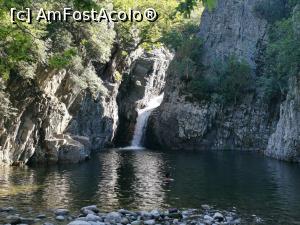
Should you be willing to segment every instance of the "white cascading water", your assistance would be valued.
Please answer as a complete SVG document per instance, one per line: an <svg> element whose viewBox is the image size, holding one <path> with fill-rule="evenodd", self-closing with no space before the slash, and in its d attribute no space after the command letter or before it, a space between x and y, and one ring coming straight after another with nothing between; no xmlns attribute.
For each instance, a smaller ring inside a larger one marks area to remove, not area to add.
<svg viewBox="0 0 300 225"><path fill-rule="evenodd" d="M137 122L135 128L134 135L131 143L131 147L129 148L140 148L144 147L142 145L143 138L146 130L148 120L150 115L153 110L160 106L163 100L163 94L159 95L161 96L157 96L153 98L147 103L146 107L142 109L138 109L138 113Z"/></svg>

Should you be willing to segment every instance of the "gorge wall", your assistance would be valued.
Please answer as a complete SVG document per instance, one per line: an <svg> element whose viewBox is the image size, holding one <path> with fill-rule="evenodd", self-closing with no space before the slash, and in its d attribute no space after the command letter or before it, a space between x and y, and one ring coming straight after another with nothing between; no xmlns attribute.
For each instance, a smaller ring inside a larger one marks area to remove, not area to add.
<svg viewBox="0 0 300 225"><path fill-rule="evenodd" d="M212 149L222 150L227 149L254 150L261 151L269 156L291 161L299 161L300 150L299 145L299 98L299 84L298 79L291 81L287 97L284 102L278 101L271 106L267 104L261 99L259 90L246 95L238 104L225 106L213 102L201 101L191 101L180 90L184 85L181 79L168 71L164 102L151 116L147 132L147 146L151 148L157 148L205 150ZM202 62L206 67L219 62L225 62L232 56L244 61L250 66L254 77L260 76L260 64L264 47L268 42L268 22L255 13L254 8L258 0L230 0L226 1L219 1L217 6L213 11L206 10L202 16L199 34L203 41L203 57Z"/></svg>
<svg viewBox="0 0 300 225"><path fill-rule="evenodd" d="M143 108L150 98L164 92L164 99L162 104L150 117L146 134L146 144L148 148L205 150L214 149L218 150L231 149L260 151L271 157L292 161L300 161L300 100L299 96L300 84L298 77L290 79L288 91L284 99L279 99L271 105L262 100L259 87L252 87L255 91L245 93L241 101L235 104L224 105L211 101L194 101L186 94L181 91L185 84L180 77L175 75L168 68L174 55L164 48L159 48L149 52L138 49L124 62L119 62L113 53L114 49L113 43L114 35L110 35L111 39L107 46L98 43L107 59L94 62L94 55L85 58L92 50L82 51L83 73L79 74L70 69L52 70L39 67L33 79L27 79L15 73L7 83L4 91L1 87L2 79L0 77L0 96L9 99L14 110L10 118L0 118L0 163L16 164L29 163L76 163L89 158L91 152L113 146L128 146L132 137L137 117L137 108ZM246 62L250 67L253 80L260 76L264 49L268 42L268 21L256 15L253 7L262 0L219 0L216 8L211 11L205 10L202 16L199 35L203 42L203 51L201 59L206 75L210 74L212 66L220 66L234 56L237 60ZM299 7L297 5L293 22L296 32L299 27ZM78 28L74 28L73 39L88 32L77 32ZM113 28L109 28L103 33L99 27L99 34L112 32ZM117 74L119 69L123 74ZM3 105L0 110L6 110Z"/></svg>
<svg viewBox="0 0 300 225"><path fill-rule="evenodd" d="M99 89L92 91L88 89L85 83L76 81L76 79L81 79L75 74L71 74L65 70L50 72L43 70L38 71L41 73L36 80L30 81L19 78L12 79L12 81L7 88L9 94L17 113L7 121L1 120L1 125L2 129L0 135L0 161L10 163L26 163L30 162L47 163L55 163L59 162L68 163L72 163L82 161L89 157L91 150L103 148L107 144L112 141L118 120L116 98L118 85L109 83L103 83L91 65L86 70L87 75L94 78L99 85Z"/></svg>

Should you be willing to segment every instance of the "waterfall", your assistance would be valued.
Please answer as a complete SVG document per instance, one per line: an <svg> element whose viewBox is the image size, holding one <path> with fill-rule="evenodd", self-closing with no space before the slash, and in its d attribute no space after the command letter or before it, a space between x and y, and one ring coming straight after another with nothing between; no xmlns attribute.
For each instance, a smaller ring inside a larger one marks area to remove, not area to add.
<svg viewBox="0 0 300 225"><path fill-rule="evenodd" d="M159 95L161 96L157 96L153 98L147 103L146 107L142 109L138 109L138 113L137 122L135 127L134 134L131 144L131 148L139 148L143 147L142 144L147 125L148 120L151 113L155 108L159 107L162 102L163 98L163 94Z"/></svg>

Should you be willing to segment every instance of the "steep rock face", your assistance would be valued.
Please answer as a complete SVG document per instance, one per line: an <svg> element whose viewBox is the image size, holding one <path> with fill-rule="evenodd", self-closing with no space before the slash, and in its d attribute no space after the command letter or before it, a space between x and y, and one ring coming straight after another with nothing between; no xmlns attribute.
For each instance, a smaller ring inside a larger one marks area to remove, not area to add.
<svg viewBox="0 0 300 225"><path fill-rule="evenodd" d="M263 150L267 145L269 136L276 126L276 113L274 116L267 106L260 102L255 100L255 96L250 95L244 100L242 104L235 106L223 108L216 104L212 103L209 104L205 103L202 104L186 101L184 96L180 96L177 89L181 84L177 79L176 85L169 86L165 91L165 97L161 107L153 113L149 121L147 132L147 146L151 148L158 148L162 147L172 149L189 149L193 150L226 149L253 150Z"/></svg>
<svg viewBox="0 0 300 225"><path fill-rule="evenodd" d="M269 140L268 146L266 152L267 155L278 159L300 162L300 108L300 81L299 77L297 78L295 77L290 80L290 89L286 99L281 105L280 112L280 119L277 125L276 131L272 135Z"/></svg>
<svg viewBox="0 0 300 225"><path fill-rule="evenodd" d="M7 88L14 106L18 109L16 115L7 121L1 120L3 127L0 136L0 162L13 163L26 163L30 162L45 163L77 163L89 157L92 147L97 149L102 147L112 140L118 119L116 101L117 85L107 85L109 90L103 86L103 90L90 90L83 81L78 81L78 77L74 74L65 71L57 72L48 72L40 69L38 77L33 81L24 80L20 78L13 79ZM90 75L97 76L91 67L86 69L91 71ZM101 82L100 77L96 82Z"/></svg>
<svg viewBox="0 0 300 225"><path fill-rule="evenodd" d="M152 97L161 94L164 88L165 84L166 72L170 62L174 56L167 50L162 48L160 49L156 49L151 52L145 52L135 59L131 65L129 73L124 75L124 80L121 85L117 100L119 107L119 124L116 137L116 144L119 146L124 146L129 145L132 138L136 121L138 108L143 108L150 99Z"/></svg>
<svg viewBox="0 0 300 225"><path fill-rule="evenodd" d="M233 0L223 1L219 0L216 8L212 12L205 10L201 19L201 23L199 35L201 36L204 42L204 64L210 65L213 63L220 61L226 61L229 57L234 56L241 60L245 60L252 68L256 67L255 61L257 59L259 48L266 40L267 22L264 20L259 18L255 15L254 8L259 0Z"/></svg>
<svg viewBox="0 0 300 225"><path fill-rule="evenodd" d="M154 148L163 146L172 149L233 149L256 150L264 150L267 145L269 137L275 128L278 117L276 110L269 110L268 106L263 104L256 95L250 94L238 105L222 107L213 103L201 102L190 103L179 91L183 85L179 78L169 73L167 81L164 100L160 108L151 116L147 133L147 146ZM220 62L226 62L232 55L240 60L245 60L251 67L254 73L256 66L256 62L259 58L260 48L266 40L267 22L255 16L254 9L254 5L259 1L253 0L229 0L227 1L218 1L217 7L211 12L207 10L203 14L199 33L204 42L203 63L208 66Z"/></svg>

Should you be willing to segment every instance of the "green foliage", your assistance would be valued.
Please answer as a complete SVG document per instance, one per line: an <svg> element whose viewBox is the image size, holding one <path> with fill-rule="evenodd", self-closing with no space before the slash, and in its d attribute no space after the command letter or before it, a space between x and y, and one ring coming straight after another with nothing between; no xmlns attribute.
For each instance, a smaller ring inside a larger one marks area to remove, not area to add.
<svg viewBox="0 0 300 225"><path fill-rule="evenodd" d="M288 88L288 81L290 76L297 76L300 71L300 41L293 28L293 21L291 16L290 18L284 19L274 24L270 30L269 34L270 38L270 42L267 47L266 52L265 67L263 76L258 80L259 85L261 86L264 91L266 99L270 100L281 96L285 96Z"/></svg>
<svg viewBox="0 0 300 225"><path fill-rule="evenodd" d="M191 15L191 14L196 7L199 7L199 3L201 3L210 10L214 9L215 8L217 4L217 0L185 0L181 2L180 3L177 8L177 12L178 10L179 12L187 17L190 17Z"/></svg>
<svg viewBox="0 0 300 225"><path fill-rule="evenodd" d="M179 43L178 47L177 45L177 52L175 58L172 62L170 68L171 73L175 75L180 77L183 81L188 81L193 77L196 72L201 70L202 68L201 60L202 54L202 43L201 39L196 36L192 36Z"/></svg>
<svg viewBox="0 0 300 225"><path fill-rule="evenodd" d="M257 2L254 7L254 10L258 16L265 19L269 22L272 23L281 19L286 16L287 13L286 2L285 0L261 0Z"/></svg>
<svg viewBox="0 0 300 225"><path fill-rule="evenodd" d="M173 28L168 32L165 32L160 40L163 44L169 48L174 50L177 51L185 44L187 40L192 39L197 39L196 37L197 33L199 30L199 25L196 23L188 21L188 22L182 24Z"/></svg>
<svg viewBox="0 0 300 225"><path fill-rule="evenodd" d="M122 80L122 74L118 71L116 71L114 75L114 79L118 82L121 82Z"/></svg>
<svg viewBox="0 0 300 225"><path fill-rule="evenodd" d="M60 54L56 54L49 59L49 64L52 69L61 69L65 68L72 63L70 62L77 53L75 49L69 49Z"/></svg>
<svg viewBox="0 0 300 225"><path fill-rule="evenodd" d="M238 62L235 58L231 58L227 63L223 64L217 63L214 68L210 68L212 72L208 75L199 74L190 81L187 86L187 90L198 100L206 100L213 101L224 104L231 104L239 102L247 93L251 91L254 81L251 75L251 70L248 64L244 62Z"/></svg>

